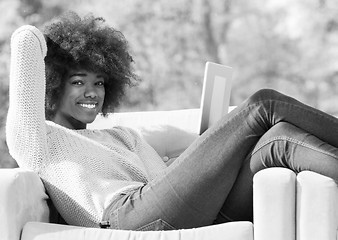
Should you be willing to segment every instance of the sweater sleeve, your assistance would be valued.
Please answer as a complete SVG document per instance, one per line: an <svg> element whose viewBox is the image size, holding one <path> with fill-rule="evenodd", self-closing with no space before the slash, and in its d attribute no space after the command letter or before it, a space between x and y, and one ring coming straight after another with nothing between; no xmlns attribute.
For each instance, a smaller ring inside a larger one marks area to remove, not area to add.
<svg viewBox="0 0 338 240"><path fill-rule="evenodd" d="M47 152L46 134L45 113L44 107L45 99L45 67L44 60L47 50L45 39L41 32L37 28L27 25L21 27L14 32L11 39L11 57L10 76L9 99L9 107L6 126L6 137L7 143L10 153L17 162L19 166L31 169L35 171L39 171L42 161L46 158Z"/></svg>

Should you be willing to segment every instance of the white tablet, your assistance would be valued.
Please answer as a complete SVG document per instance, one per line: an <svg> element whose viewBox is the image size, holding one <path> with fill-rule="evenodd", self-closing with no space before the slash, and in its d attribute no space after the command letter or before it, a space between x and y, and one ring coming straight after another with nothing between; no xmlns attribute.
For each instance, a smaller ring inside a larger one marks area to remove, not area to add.
<svg viewBox="0 0 338 240"><path fill-rule="evenodd" d="M224 115L228 113L230 98L232 77L233 68L223 65L210 62L207 62L205 69L203 86L201 104L200 127L199 133L201 134L220 119Z"/></svg>

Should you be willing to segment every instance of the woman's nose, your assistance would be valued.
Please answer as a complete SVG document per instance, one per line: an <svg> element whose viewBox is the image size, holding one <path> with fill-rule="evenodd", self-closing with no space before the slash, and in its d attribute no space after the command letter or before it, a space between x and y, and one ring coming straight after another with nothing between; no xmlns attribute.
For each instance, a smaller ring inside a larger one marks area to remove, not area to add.
<svg viewBox="0 0 338 240"><path fill-rule="evenodd" d="M84 96L87 98L95 98L97 97L97 93L94 87L90 86L86 86Z"/></svg>

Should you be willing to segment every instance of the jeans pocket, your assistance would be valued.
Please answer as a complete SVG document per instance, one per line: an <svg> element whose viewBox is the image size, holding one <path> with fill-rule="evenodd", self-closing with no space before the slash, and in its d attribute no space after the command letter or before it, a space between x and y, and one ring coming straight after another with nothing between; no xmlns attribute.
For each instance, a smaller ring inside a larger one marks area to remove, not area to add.
<svg viewBox="0 0 338 240"><path fill-rule="evenodd" d="M151 231L168 230L177 230L174 227L165 221L161 219L158 219L143 226L135 230L140 231Z"/></svg>

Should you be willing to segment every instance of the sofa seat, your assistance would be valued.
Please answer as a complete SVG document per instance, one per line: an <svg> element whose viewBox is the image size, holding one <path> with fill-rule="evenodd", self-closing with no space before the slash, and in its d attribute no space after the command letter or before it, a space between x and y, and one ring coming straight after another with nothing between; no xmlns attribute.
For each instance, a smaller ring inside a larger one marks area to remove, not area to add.
<svg viewBox="0 0 338 240"><path fill-rule="evenodd" d="M113 230L105 229L87 228L65 225L36 222L28 222L24 227L22 234L21 240L73 240L77 239L86 240L132 240L136 239L157 240L203 240L207 239L214 240L253 240L253 224L250 222L246 222L235 222L191 229L168 231L147 231L143 232L139 231Z"/></svg>
<svg viewBox="0 0 338 240"><path fill-rule="evenodd" d="M15 169L0 169L0 181L2 185L0 193L0 240L42 240L77 239L81 240L92 239L136 240L153 239L180 239L184 240L193 239L201 240L216 239L239 240L243 239L250 240L254 239L257 240L294 240L296 235L295 231L296 223L295 204L296 188L296 174L290 170L285 168L272 168L263 170L254 176L254 224L251 222L234 222L192 229L156 232L142 232L87 228L51 223L52 209L50 209L49 200L46 194L42 183L37 174L31 171L18 168Z"/></svg>

